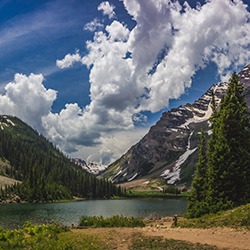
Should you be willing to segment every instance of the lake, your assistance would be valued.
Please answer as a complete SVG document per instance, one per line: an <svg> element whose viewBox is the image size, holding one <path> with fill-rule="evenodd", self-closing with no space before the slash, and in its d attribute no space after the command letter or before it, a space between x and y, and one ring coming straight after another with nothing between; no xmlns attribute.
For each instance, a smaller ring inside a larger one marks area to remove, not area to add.
<svg viewBox="0 0 250 250"><path fill-rule="evenodd" d="M165 199L161 200L155 199L127 199L125 200L90 200L73 202L57 203L33 204L0 204L0 226L6 228L15 228L18 226L22 226L25 221L30 221L34 223L42 223L56 221L65 225L78 224L80 217L84 215L92 216L97 215L103 215L105 218L113 215L119 215L139 217L144 217L154 213L156 213L162 216L171 216L175 214L181 214L185 213L187 206L187 199Z"/></svg>

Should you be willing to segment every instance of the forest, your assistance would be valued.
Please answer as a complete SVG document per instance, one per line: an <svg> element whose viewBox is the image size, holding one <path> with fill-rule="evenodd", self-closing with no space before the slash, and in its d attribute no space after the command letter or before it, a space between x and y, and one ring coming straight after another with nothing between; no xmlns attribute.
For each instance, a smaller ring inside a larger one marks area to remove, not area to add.
<svg viewBox="0 0 250 250"><path fill-rule="evenodd" d="M105 179L98 179L75 164L51 143L30 127L14 116L9 118L15 126L5 126L0 131L0 157L5 164L0 169L0 174L13 178L22 182L0 189L0 200L10 200L15 198L16 200L32 202L42 202L65 199L72 199L73 197L90 198L105 198L109 199L113 196L121 196L124 190L114 185L109 181ZM7 118L1 117L1 123Z"/></svg>

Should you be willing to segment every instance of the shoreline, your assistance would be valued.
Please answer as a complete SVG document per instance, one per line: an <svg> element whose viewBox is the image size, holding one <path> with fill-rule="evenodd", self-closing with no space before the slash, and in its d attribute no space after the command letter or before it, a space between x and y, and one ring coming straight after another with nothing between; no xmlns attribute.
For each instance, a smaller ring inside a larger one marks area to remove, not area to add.
<svg viewBox="0 0 250 250"><path fill-rule="evenodd" d="M92 199L88 198L74 197L71 199L67 199L48 201L36 201L32 202L24 201L20 199L17 200L15 199L0 200L0 205L3 204L37 204L56 203L75 202L93 200L120 200L139 199L153 199L157 200L172 199L186 199L189 197L186 195L170 195L172 194L162 195L160 193L159 197L158 195L142 194L131 194L126 196L120 197L111 197L110 199L104 198L94 198Z"/></svg>

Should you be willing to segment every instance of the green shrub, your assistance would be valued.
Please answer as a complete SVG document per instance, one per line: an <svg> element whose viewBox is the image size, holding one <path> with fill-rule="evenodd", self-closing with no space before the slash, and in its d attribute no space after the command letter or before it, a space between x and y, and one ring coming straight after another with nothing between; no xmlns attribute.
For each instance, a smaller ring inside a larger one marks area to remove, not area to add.
<svg viewBox="0 0 250 250"><path fill-rule="evenodd" d="M126 217L118 215L113 216L108 218L104 218L103 216L82 216L80 220L79 226L94 227L94 228L99 227L144 227L145 225L144 221L142 219L131 217Z"/></svg>
<svg viewBox="0 0 250 250"><path fill-rule="evenodd" d="M18 249L23 247L25 242L25 238L24 233L22 230L5 230L1 228L0 229L0 249Z"/></svg>
<svg viewBox="0 0 250 250"><path fill-rule="evenodd" d="M0 228L0 249L4 249L8 250L15 249L54 249L58 244L58 235L63 232L68 231L68 227L58 225L54 223L53 224L39 225L35 225L29 222L25 222L23 229L15 230L5 230L2 228Z"/></svg>

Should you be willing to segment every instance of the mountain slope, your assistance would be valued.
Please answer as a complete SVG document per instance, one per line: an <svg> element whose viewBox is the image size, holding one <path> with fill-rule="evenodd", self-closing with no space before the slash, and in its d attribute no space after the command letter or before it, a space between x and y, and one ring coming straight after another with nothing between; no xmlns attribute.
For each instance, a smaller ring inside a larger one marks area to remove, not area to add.
<svg viewBox="0 0 250 250"><path fill-rule="evenodd" d="M0 198L4 199L8 199L13 193L19 196L21 200L34 201L44 201L69 198L73 196L84 197L104 197L108 198L120 191L113 185L109 182L104 180L98 180L95 176L91 175L81 168L73 163L66 157L52 144L26 124L16 117L6 116L0 116L0 174L19 181L23 184L17 184L13 186L5 188L3 192L0 192Z"/></svg>
<svg viewBox="0 0 250 250"><path fill-rule="evenodd" d="M228 83L219 83L214 85L200 98L192 104L187 104L163 113L161 118L137 144L131 147L125 155L110 165L102 175L111 179L116 183L132 182L141 178L144 182L139 185L147 184L151 179L165 179L167 184L176 184L189 186L191 182L192 176L197 158L197 150L199 139L199 134L202 129L209 134L209 119L212 113L212 109L211 105L212 99L212 94L214 94L216 106L220 103L221 99L226 92ZM239 73L240 80L244 83L249 108L250 106L250 64Z"/></svg>

